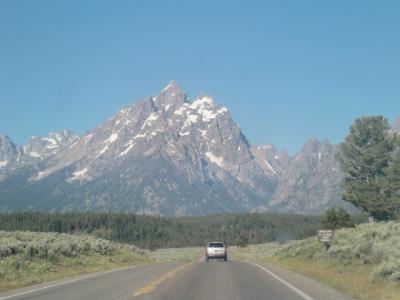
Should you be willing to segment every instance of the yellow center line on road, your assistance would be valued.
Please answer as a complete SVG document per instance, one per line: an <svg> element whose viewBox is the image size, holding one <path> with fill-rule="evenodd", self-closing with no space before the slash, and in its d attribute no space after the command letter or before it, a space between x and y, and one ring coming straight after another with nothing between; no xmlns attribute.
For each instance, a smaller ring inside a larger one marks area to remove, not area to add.
<svg viewBox="0 0 400 300"><path fill-rule="evenodd" d="M145 286L134 293L134 296L138 296L147 294L152 293L159 284L168 279L171 278L181 271L194 264L191 262L176 268L166 273L156 277L153 279Z"/></svg>

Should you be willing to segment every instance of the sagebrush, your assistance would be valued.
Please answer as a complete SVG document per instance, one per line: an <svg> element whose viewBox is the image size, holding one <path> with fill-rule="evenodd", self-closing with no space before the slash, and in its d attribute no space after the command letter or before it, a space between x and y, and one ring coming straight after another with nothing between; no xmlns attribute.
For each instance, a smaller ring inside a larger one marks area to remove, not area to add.
<svg viewBox="0 0 400 300"><path fill-rule="evenodd" d="M386 222L388 223L365 224L358 225L354 228L346 228L335 231L334 238L332 244L328 250L315 237L293 243L282 249L279 255L283 257L295 257L299 256L308 259L329 261L336 265L367 264L373 266L371 277L389 280L400 285L400 223L396 222Z"/></svg>

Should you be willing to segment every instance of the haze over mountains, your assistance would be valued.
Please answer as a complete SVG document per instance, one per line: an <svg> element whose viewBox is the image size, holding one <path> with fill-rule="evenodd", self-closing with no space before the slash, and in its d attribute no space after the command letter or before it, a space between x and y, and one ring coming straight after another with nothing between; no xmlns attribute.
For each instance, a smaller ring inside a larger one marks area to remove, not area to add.
<svg viewBox="0 0 400 300"><path fill-rule="evenodd" d="M144 214L169 215L202 215L228 212L267 211L306 213L319 213L327 207L344 205L340 195L340 172L334 157L337 147L326 141L320 142L312 137L296 155L290 157L286 152L277 150L271 145L251 146L226 108L219 105L209 96L202 94L192 101L173 80L157 96L147 97L121 110L109 120L79 137L68 130L52 133L46 138L33 137L25 146L17 146L5 135L0 135L0 207L2 211L26 210L31 209L45 211L127 211Z"/></svg>

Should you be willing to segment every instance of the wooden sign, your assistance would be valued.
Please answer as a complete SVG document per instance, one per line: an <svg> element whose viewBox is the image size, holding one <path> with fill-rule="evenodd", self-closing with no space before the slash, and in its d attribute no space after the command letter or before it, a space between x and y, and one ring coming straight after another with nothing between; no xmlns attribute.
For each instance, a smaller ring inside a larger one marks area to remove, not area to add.
<svg viewBox="0 0 400 300"><path fill-rule="evenodd" d="M323 243L330 245L333 239L333 230L319 230L318 233L318 240Z"/></svg>

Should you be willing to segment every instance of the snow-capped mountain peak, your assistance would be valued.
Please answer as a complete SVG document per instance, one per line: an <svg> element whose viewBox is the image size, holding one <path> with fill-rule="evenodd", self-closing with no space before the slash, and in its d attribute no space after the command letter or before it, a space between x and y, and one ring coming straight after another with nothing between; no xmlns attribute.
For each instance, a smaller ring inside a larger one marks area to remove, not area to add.
<svg viewBox="0 0 400 300"><path fill-rule="evenodd" d="M156 107L160 110L169 111L175 111L177 107L178 107L184 103L188 102L187 94L183 91L176 81L173 80L162 90L160 94L152 98Z"/></svg>
<svg viewBox="0 0 400 300"><path fill-rule="evenodd" d="M60 151L74 143L79 140L79 136L75 135L70 130L66 129L58 132L52 132L46 137L32 136L26 145L23 146L24 154L34 158L45 158L49 156L57 154Z"/></svg>
<svg viewBox="0 0 400 300"><path fill-rule="evenodd" d="M146 97L121 110L108 120L79 137L67 130L50 133L46 138L34 137L22 148L14 145L8 137L0 135L0 203L3 210L23 209L28 205L35 209L56 211L83 210L131 211L137 213L165 215L197 215L215 213L252 211L262 207L267 210L284 209L282 202L291 210L301 209L296 201L305 207L324 207L331 194L330 185L337 182L338 173L334 170L334 148L327 144L312 140L305 145L300 153L291 158L286 152L277 150L271 145L251 146L225 107L218 104L211 96L200 94L192 102L175 81L171 81L158 95ZM301 201L310 196L309 191L316 195L311 206ZM327 191L324 195L315 190L322 182ZM308 178L312 179L306 187L302 182ZM1 193L3 187L8 193ZM324 197L322 204L318 197Z"/></svg>

